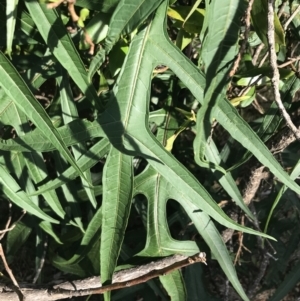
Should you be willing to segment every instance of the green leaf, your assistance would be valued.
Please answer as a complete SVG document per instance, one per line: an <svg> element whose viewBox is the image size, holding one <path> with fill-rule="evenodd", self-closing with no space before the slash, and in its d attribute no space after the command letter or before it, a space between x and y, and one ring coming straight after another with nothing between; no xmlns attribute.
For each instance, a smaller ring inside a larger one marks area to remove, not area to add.
<svg viewBox="0 0 300 301"><path fill-rule="evenodd" d="M90 80L92 79L94 75L103 63L105 60L106 56L106 52L103 48L99 50L93 58L90 64L88 74Z"/></svg>
<svg viewBox="0 0 300 301"><path fill-rule="evenodd" d="M85 141L91 138L100 137L104 137L105 135L98 121L91 122L86 120L75 120L66 125L56 129L60 136L68 147L82 141ZM6 140L0 139L0 149L6 151L11 151L30 152L33 150L42 152L45 151L50 151L55 149L54 145L50 142L45 140L45 137L42 131L37 128L33 131L21 137Z"/></svg>
<svg viewBox="0 0 300 301"><path fill-rule="evenodd" d="M242 298L244 301L249 301L239 281L236 273L235 268L232 262L226 246L223 241L218 231L211 220L207 214L198 210L197 207L192 204L191 203L188 207L185 203L185 209L202 237L208 245L215 258L217 259L223 271L233 286Z"/></svg>
<svg viewBox="0 0 300 301"><path fill-rule="evenodd" d="M71 258L67 260L59 256L55 256L53 259L53 263L58 266L62 267L63 266L70 266L78 264L81 260L85 258L90 251L92 247L96 242L98 240L99 240L101 225L102 225L102 208L100 207L95 213L86 230L83 237L82 237L79 248L74 252L74 256Z"/></svg>
<svg viewBox="0 0 300 301"><path fill-rule="evenodd" d="M265 234L268 230L268 227L269 223L274 211L278 204L282 196L283 196L287 189L287 185L283 185L279 191L273 203L269 213L268 216L265 226L264 230ZM299 177L300 173L300 161L298 161L298 162L294 168L290 176L292 180L293 179L297 179Z"/></svg>
<svg viewBox="0 0 300 301"><path fill-rule="evenodd" d="M45 181L48 177L48 172L42 154L34 151L32 152L22 154L25 165L26 164L30 178L25 178L22 188L26 189L27 193L32 194L35 190L32 184L30 186L31 178L36 184ZM14 127L19 137L24 136L26 132L30 132L31 130L29 123L25 114L19 109L15 105L11 100L10 104L6 106L5 110L1 110L1 120L3 123L10 124ZM43 196L46 201L53 211L60 217L64 220L65 213L55 192L53 191L48 193L44 193ZM20 173L23 177L28 173L24 173L25 167L26 166L22 166ZM11 172L16 172L17 168L13 168L15 169ZM19 159L21 154L17 153ZM14 165L16 160L12 160Z"/></svg>
<svg viewBox="0 0 300 301"><path fill-rule="evenodd" d="M208 294L207 289L205 281L203 281L206 273L205 268L204 268L202 263L197 263L186 267L184 276L186 284L187 295L189 296L189 301L196 301L201 299L209 301L213 301L213 297L210 297L209 292Z"/></svg>
<svg viewBox="0 0 300 301"><path fill-rule="evenodd" d="M99 159L103 158L108 152L110 148L110 145L106 137L91 147L89 150L78 159L77 163L81 170L84 172L92 167L99 162ZM33 195L41 194L51 190L59 188L62 185L70 181L78 176L78 172L72 166L67 169L57 178L51 181L44 185L39 187L39 188Z"/></svg>
<svg viewBox="0 0 300 301"><path fill-rule="evenodd" d="M88 17L89 19L90 12L87 8L83 8L80 10L79 19L77 22L77 25L82 28L85 27L84 22L84 20L85 22Z"/></svg>
<svg viewBox="0 0 300 301"><path fill-rule="evenodd" d="M157 12L155 20L146 28L139 33L135 38L132 43L119 77L117 91L114 99L110 101L110 105L99 120L108 138L114 147L127 154L144 157L156 170L171 183L176 183L180 189L178 197L183 195L192 202L220 223L228 227L250 233L259 235L263 235L251 229L240 226L228 218L198 181L168 152L159 144L155 138L145 125L148 121L149 114L148 109L149 105L143 100L146 99L149 103L150 80L152 71L156 61L153 55L159 55L159 63L166 57L165 50L163 55L160 47L158 52L152 45L162 47L158 33L165 18L165 11L166 7L164 3ZM185 80L190 88L195 84L200 91L199 83L194 79L199 72L196 70L187 74L182 71L184 67L181 63L178 73L179 76L186 76ZM175 52L180 50L168 47L162 49L168 49L168 63ZM176 63L172 60L174 66L178 62L182 62L183 59L181 55L180 58ZM147 60L142 60L143 57L147 57ZM191 80L191 74L194 78ZM297 187L294 182L290 181ZM275 159L273 160L279 165Z"/></svg>
<svg viewBox="0 0 300 301"><path fill-rule="evenodd" d="M21 208L34 215L42 219L43 220L48 221L54 223L58 223L58 221L54 219L45 213L36 205L35 205L25 192L22 190L18 184L2 165L0 165L0 182L2 186L2 189L5 195L15 204Z"/></svg>
<svg viewBox="0 0 300 301"><path fill-rule="evenodd" d="M188 33L181 28L180 29L177 36L176 41L176 46L182 50L188 45L192 42L192 35Z"/></svg>
<svg viewBox="0 0 300 301"><path fill-rule="evenodd" d="M105 50L101 48L91 62L89 70L89 78L92 78L95 73L103 63L105 59L105 54L110 52L110 51L118 40L121 34L129 34L149 16L158 6L163 0L155 0L151 1L141 0L121 0L115 10L110 20L107 35L105 42Z"/></svg>
<svg viewBox="0 0 300 301"><path fill-rule="evenodd" d="M130 34L139 25L158 7L162 0L154 0L150 1L144 0L121 0L115 10L110 20L109 29L105 43L105 47L107 52L112 48L119 38L121 34Z"/></svg>
<svg viewBox="0 0 300 301"><path fill-rule="evenodd" d="M94 107L95 106L101 112L104 108L100 102L95 89L88 78L87 72L72 40L68 34L64 25L60 17L55 10L49 9L46 8L45 4L40 4L36 1L32 1L26 0L26 6L40 33L47 44L50 48L53 54L64 68L66 69L71 77L81 90L87 97Z"/></svg>
<svg viewBox="0 0 300 301"><path fill-rule="evenodd" d="M62 69L61 72L61 76L57 78L58 84L59 84L61 101L61 106L64 122L66 124L74 120L79 119L77 109L75 104L73 100L73 96L71 88L69 83L68 76L67 72ZM95 197L93 193L92 187L89 186L89 183L92 183L91 175L90 170L85 170L87 171L82 171L84 176L85 177L81 177L82 186L83 186L88 196L90 201L95 209L97 204ZM87 149L85 143L79 143L71 147L74 157L77 162L79 158L83 153L85 153Z"/></svg>
<svg viewBox="0 0 300 301"><path fill-rule="evenodd" d="M184 25L187 21L192 15L195 11L197 11L199 5L201 4L202 0L196 0L190 11L186 17L184 21Z"/></svg>
<svg viewBox="0 0 300 301"><path fill-rule="evenodd" d="M187 297L183 278L181 273L182 272L178 270L164 276L160 276L159 278L164 287L170 297L172 301L182 301L187 299Z"/></svg>
<svg viewBox="0 0 300 301"><path fill-rule="evenodd" d="M111 281L113 273L115 269L123 240L131 206L133 183L133 176L132 157L123 154L113 147L108 156L104 167L103 176L103 198L102 211L103 215L102 220L101 247L100 252L101 278L102 284L107 281Z"/></svg>
<svg viewBox="0 0 300 301"><path fill-rule="evenodd" d="M110 50L109 59L109 67L112 77L115 77L119 72L123 64L125 57L128 52L128 45L124 40L120 39L115 45L111 51Z"/></svg>
<svg viewBox="0 0 300 301"><path fill-rule="evenodd" d="M75 222L71 221L72 225L74 222L76 226L80 228L81 232L84 233L84 227L82 221L82 211L77 200L77 194L76 196L77 188L74 182L74 181L69 183L61 185L61 194L62 194L61 198L63 203L64 203L65 209L69 218L69 219L73 218ZM67 163L64 159L59 152L55 151L53 154L53 158L56 169L56 173L59 177L60 176L62 172L68 168L68 164Z"/></svg>
<svg viewBox="0 0 300 301"><path fill-rule="evenodd" d="M176 20L175 24L173 25L179 28L183 28L186 32L191 33L200 33L201 30L203 25L205 10L201 9L199 9L194 5L193 7L187 6L177 6L172 8L168 7L168 15Z"/></svg>
<svg viewBox="0 0 300 301"><path fill-rule="evenodd" d="M108 25L110 17L108 14L98 13L91 19L85 27L85 31L96 45L106 38L108 30ZM86 42L85 44L84 39L82 36L82 44L84 44L86 49L91 46L89 46Z"/></svg>
<svg viewBox="0 0 300 301"><path fill-rule="evenodd" d="M168 180L160 175L152 166L148 166L145 171L135 178L135 188L134 193L137 194L141 193L144 194L148 201L147 216L147 238L145 248L137 255L142 256L165 256L177 253L192 255L200 251L195 242L189 241L179 241L172 238L169 229L167 222L166 205L167 201L172 197L170 193L174 188L168 181Z"/></svg>
<svg viewBox="0 0 300 301"><path fill-rule="evenodd" d="M134 185L134 194L143 194L147 199L148 204L146 224L147 226L147 238L145 248L137 255L142 256L164 256L173 254L178 252L181 253L194 254L199 251L197 245L191 241L177 241L172 238L169 229L166 210L167 206L167 202L171 197L170 193L173 189L169 182L156 171L152 166L148 165L144 171L135 178ZM169 138L173 132L169 130L176 128L178 125L176 120L172 116L171 110L170 110L164 114L165 123L163 127L159 127L157 133L157 139L163 146L166 145ZM168 96L168 101L167 106L172 106L172 98ZM173 85L170 85L170 91ZM156 123L159 126L159 122Z"/></svg>
<svg viewBox="0 0 300 301"><path fill-rule="evenodd" d="M75 169L83 176L83 174L77 165L74 159L68 150L63 140L57 131L54 127L49 117L46 113L42 106L38 103L34 96L30 91L21 77L8 60L2 52L0 52L0 84L1 86L8 96L12 99L19 109L23 111L28 117L41 131L48 139L62 154Z"/></svg>
<svg viewBox="0 0 300 301"><path fill-rule="evenodd" d="M12 46L14 36L16 20L17 14L18 0L6 0L6 50L10 58L11 58Z"/></svg>
<svg viewBox="0 0 300 301"><path fill-rule="evenodd" d="M230 133L232 137L238 141L246 148L250 150L253 154L261 163L269 168L273 174L277 177L291 189L298 193L300 192L300 188L289 176L283 169L273 156L265 145L253 131L247 123L240 117L235 109L225 99L220 105L220 106L214 109L214 115L221 125Z"/></svg>
<svg viewBox="0 0 300 301"><path fill-rule="evenodd" d="M280 125L282 121L282 116L275 101L273 102L268 110L265 115L263 121L260 126L256 132L256 133L265 143L274 134ZM284 107L287 111L290 108L293 98L300 87L300 80L294 75L287 80L282 88L280 92ZM243 156L239 163L231 167L229 170L232 170L243 164L253 156L252 151L247 151Z"/></svg>
<svg viewBox="0 0 300 301"><path fill-rule="evenodd" d="M31 17L26 11L22 11L20 22L20 26L22 31L28 36L32 39L36 40L37 42L42 43L43 41L43 40L39 32L36 27L34 22Z"/></svg>
<svg viewBox="0 0 300 301"><path fill-rule="evenodd" d="M237 185L232 176L230 172L226 172L225 176L224 174L218 177L219 178L219 182L222 186L224 189L232 199L248 216L254 220L255 220L255 217L245 204L243 200L242 196L237 186ZM208 159L212 162L218 165L221 163L221 158L217 148L213 141L210 141L210 143L206 145L206 149L205 154L207 158ZM214 173L218 173L217 171L213 171Z"/></svg>
<svg viewBox="0 0 300 301"><path fill-rule="evenodd" d="M151 55L155 55L155 57L160 63L163 62L173 70L173 71L180 79L197 99L199 102L203 103L203 93L206 83L203 75L189 60L185 58L177 48L170 42L165 30L165 13L162 6L157 12L157 19L156 27L148 37L148 42L147 46ZM298 185L292 181L264 144L250 127L225 98L217 103L212 114L231 135L235 139L241 143L246 148L252 152L261 163L269 168L273 174L277 177L290 188L300 194L300 189ZM142 73L146 73L145 69Z"/></svg>
<svg viewBox="0 0 300 301"><path fill-rule="evenodd" d="M268 45L267 38L268 25L267 18L268 11L267 6L267 1L263 0L254 0L251 12L251 20L255 30L261 41L266 45ZM279 19L276 13L274 13L274 23L275 33L274 31L275 37L275 41L280 45L285 45L285 39L284 32Z"/></svg>
<svg viewBox="0 0 300 301"><path fill-rule="evenodd" d="M63 244L63 242L61 240L56 234L51 223L44 221L43 221L39 223L39 227L45 231L47 233L59 244Z"/></svg>
<svg viewBox="0 0 300 301"><path fill-rule="evenodd" d="M75 4L77 6L83 7L92 10L100 11L106 13L111 12L117 5L119 1L120 0L101 0L101 2L98 1L100 0L77 0Z"/></svg>
<svg viewBox="0 0 300 301"><path fill-rule="evenodd" d="M32 227L31 227L22 221L19 221L12 230L8 232L6 242L6 254L9 264L9 258L10 258L15 255L22 246L27 240L29 236L32 231Z"/></svg>
<svg viewBox="0 0 300 301"><path fill-rule="evenodd" d="M272 68L269 66L264 66L260 67L256 67L249 69L246 71L242 73L238 74L235 75L236 78L250 78L257 77L262 75L266 76L270 78L272 77ZM288 78L294 74L295 73L291 70L287 68L279 68L280 77L281 79Z"/></svg>
<svg viewBox="0 0 300 301"><path fill-rule="evenodd" d="M228 82L228 74L237 53L237 49L239 26L239 22L244 4L240 1L235 1L225 3L217 0L212 2L208 8L209 12L206 16L208 19L208 32L203 43L202 52L202 58L205 66L206 76L206 83L204 91L204 97L202 105L197 114L197 133L194 142L194 146L195 160L198 165L207 168L213 168L218 170L225 174L225 170L217 165L204 159L205 151L205 146L210 138L211 127L211 123L213 119L212 113L214 108L226 97L226 93Z"/></svg>
<svg viewBox="0 0 300 301"><path fill-rule="evenodd" d="M300 277L300 263L298 260L298 262L292 269L285 277L284 281L282 282L281 283L275 292L272 296L272 297L267 300L272 301L278 301L283 300L286 295L294 288L299 281Z"/></svg>

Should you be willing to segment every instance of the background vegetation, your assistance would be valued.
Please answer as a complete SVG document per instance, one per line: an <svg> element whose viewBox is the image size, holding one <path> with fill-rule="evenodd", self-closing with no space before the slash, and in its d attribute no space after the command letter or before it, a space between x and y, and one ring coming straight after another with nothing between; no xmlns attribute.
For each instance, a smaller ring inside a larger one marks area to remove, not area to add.
<svg viewBox="0 0 300 301"><path fill-rule="evenodd" d="M297 93L300 87L298 76L299 26L298 1L185 0L180 1L152 0L88 0L39 2L35 0L8 0L0 3L1 16L0 89L1 154L0 171L1 198L0 211L1 258L6 259L18 283L50 284L55 280L81 279L100 274L102 283L110 284L114 271L173 254L192 255L201 251L206 252L208 266L198 263L141 284L103 295L105 300L265 300L282 300L290 292L289 297L296 301L299 276L299 200L300 188L295 181L300 173L298 161L299 145L274 100L273 91L279 91L283 106L297 128L299 123ZM9 285L12 277L1 263L0 282ZM270 63L269 48L274 38L277 58ZM270 4L276 10L270 14ZM273 21L267 20L268 11Z"/></svg>

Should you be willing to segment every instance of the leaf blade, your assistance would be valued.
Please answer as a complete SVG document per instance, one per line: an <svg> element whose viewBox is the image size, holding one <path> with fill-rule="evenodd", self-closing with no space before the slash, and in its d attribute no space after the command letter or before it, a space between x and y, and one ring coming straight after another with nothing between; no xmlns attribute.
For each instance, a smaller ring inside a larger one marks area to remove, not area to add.
<svg viewBox="0 0 300 301"><path fill-rule="evenodd" d="M0 50L0 84L7 95L12 99L19 109L23 111L28 117L45 135L53 145L53 146L57 148L73 167L77 170L79 174L83 176L83 173L77 165L74 159L68 150L63 140L53 125L49 117L46 113L42 106L37 102L34 96L29 89L20 75L15 69L2 52Z"/></svg>

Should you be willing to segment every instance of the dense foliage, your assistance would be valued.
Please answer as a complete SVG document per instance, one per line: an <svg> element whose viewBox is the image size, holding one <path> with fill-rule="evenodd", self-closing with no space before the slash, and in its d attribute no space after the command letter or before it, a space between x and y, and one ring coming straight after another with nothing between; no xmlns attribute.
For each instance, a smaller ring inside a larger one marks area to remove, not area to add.
<svg viewBox="0 0 300 301"><path fill-rule="evenodd" d="M208 267L201 264L186 268L184 272L177 270L149 283L103 295L106 300L132 300L138 296L144 300L185 300L219 300L254 297L259 289L278 288L271 300L280 300L294 287L300 276L299 264L289 271L297 258L292 256L298 249L299 203L300 186L294 181L299 173L297 142L284 121L272 94L270 79L273 73L268 56L267 0L254 0L251 11L251 27L247 23L250 13L248 1L232 0L179 1L153 0L89 0L40 2L36 0L9 0L0 3L1 17L0 86L1 155L0 174L1 195L0 212L0 229L9 229L1 241L7 260L20 281L50 282L59 270L68 275L58 274L60 278L83 278L100 274L102 283L110 283L114 272L131 264L140 264L146 259L181 254L191 255L204 250L207 255ZM295 1L275 1L274 31L280 76L279 84L282 103L297 126L298 106L295 96L300 86L297 61L300 17L296 15L289 19L299 4ZM237 293L229 290L225 277L217 276L220 267ZM278 253L276 264L268 265L275 249ZM235 262L241 264L236 274ZM22 209L27 213L19 219Z"/></svg>

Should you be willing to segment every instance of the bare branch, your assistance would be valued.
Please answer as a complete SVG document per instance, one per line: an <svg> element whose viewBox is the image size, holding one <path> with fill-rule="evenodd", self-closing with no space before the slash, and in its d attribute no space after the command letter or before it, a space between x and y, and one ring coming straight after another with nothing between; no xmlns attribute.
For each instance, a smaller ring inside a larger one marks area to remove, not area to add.
<svg viewBox="0 0 300 301"><path fill-rule="evenodd" d="M264 276L267 268L270 262L270 255L268 252L264 251L263 257L261 262L259 266L259 272L258 274L255 278L253 283L249 289L247 294L250 300L251 299L252 299L260 288L260 282Z"/></svg>
<svg viewBox="0 0 300 301"><path fill-rule="evenodd" d="M13 230L16 225L23 217L26 213L26 211L24 210L22 210L22 214L21 215L16 222L14 222L12 226L9 227L11 220L11 203L9 203L9 217L4 230L0 230L0 241L1 241L5 234L6 233L12 230Z"/></svg>
<svg viewBox="0 0 300 301"><path fill-rule="evenodd" d="M288 26L296 15L299 13L300 9L300 4L297 8L286 22L284 25L284 31L286 31Z"/></svg>
<svg viewBox="0 0 300 301"><path fill-rule="evenodd" d="M270 62L272 70L273 75L271 79L274 96L278 107L281 113L287 124L291 129L299 141L300 139L300 132L293 123L282 102L279 90L279 81L280 77L277 64L277 58L275 48L274 24L274 0L268 0L268 32L267 32L269 48Z"/></svg>
<svg viewBox="0 0 300 301"><path fill-rule="evenodd" d="M244 52L245 52L248 41L249 34L250 30L250 28L251 22L250 24L251 11L254 0L249 0L248 6L246 11L245 14L245 24L244 39L241 46L238 54L231 71L230 72L230 77L231 77L235 74L237 70L241 59Z"/></svg>
<svg viewBox="0 0 300 301"><path fill-rule="evenodd" d="M257 59L258 61L259 56L265 45L262 43L256 48L255 53L252 59L252 64L255 66L257 63Z"/></svg>
<svg viewBox="0 0 300 301"><path fill-rule="evenodd" d="M52 288L46 287L38 288L37 286L21 284L20 289L25 297L25 300L36 301L52 301L70 297L83 296L94 294L102 294L108 291L124 288L142 283L156 277L162 276L186 266L199 262L206 264L206 253L201 252L192 256L176 255L164 258L155 262L129 269L119 271L114 274L112 284L101 287L100 277L92 277L87 279L70 282L67 282L56 285ZM17 294L8 287L0 285L0 297L1 301L19 301Z"/></svg>
<svg viewBox="0 0 300 301"><path fill-rule="evenodd" d="M12 288L18 299L19 300L23 301L23 295L20 289L19 290L19 285L14 276L11 269L10 269L6 260L4 252L2 246L1 242L0 244L0 256L2 259L5 269L14 285L13 284L13 288Z"/></svg>
<svg viewBox="0 0 300 301"><path fill-rule="evenodd" d="M32 283L35 284L37 281L40 275L44 265L47 252L48 240L48 238L47 235L43 244L43 248L44 248L43 252L42 257L40 260L40 263L38 269L36 270L36 274L34 278Z"/></svg>

